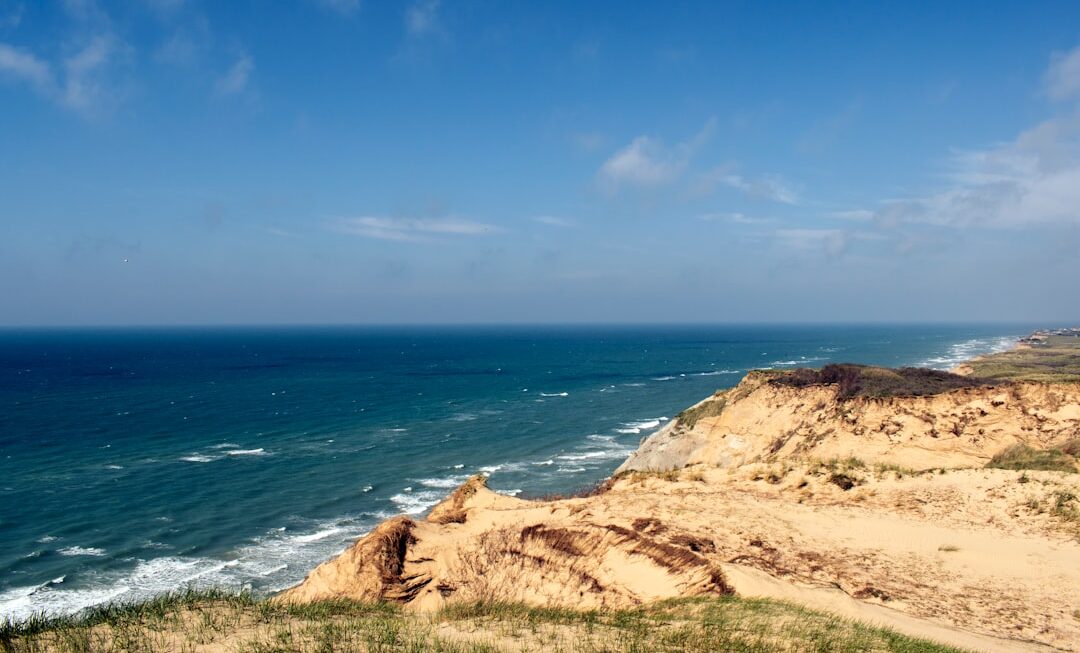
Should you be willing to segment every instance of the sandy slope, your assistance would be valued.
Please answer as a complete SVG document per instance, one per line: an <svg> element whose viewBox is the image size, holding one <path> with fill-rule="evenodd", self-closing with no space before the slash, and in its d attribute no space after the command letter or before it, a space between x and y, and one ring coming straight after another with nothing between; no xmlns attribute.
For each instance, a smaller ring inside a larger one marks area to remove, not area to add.
<svg viewBox="0 0 1080 653"><path fill-rule="evenodd" d="M1007 389L964 389L932 397L837 401L834 387L778 388L752 376L737 388L722 394L723 410L704 410L692 426L676 423L648 439L624 467L629 470L598 495L555 501L526 501L491 493L478 476L463 485L421 522L401 517L387 521L339 557L316 568L302 584L281 594L278 600L299 601L336 597L395 600L421 612L458 600L499 599L581 607L630 606L666 597L735 593L781 598L889 626L899 631L979 650L1080 650L1080 475L1061 472L1021 472L980 469L995 452L1018 441L1042 448L1080 433L1080 387L1024 384ZM814 463L835 456L857 456L866 464ZM944 471L904 471L908 469L969 467Z"/></svg>

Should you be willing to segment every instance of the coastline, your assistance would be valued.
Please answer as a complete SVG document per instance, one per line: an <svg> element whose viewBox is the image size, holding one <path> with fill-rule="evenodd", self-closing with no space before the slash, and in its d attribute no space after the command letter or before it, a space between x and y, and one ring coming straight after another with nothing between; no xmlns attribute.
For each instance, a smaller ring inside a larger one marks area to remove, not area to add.
<svg viewBox="0 0 1080 653"><path fill-rule="evenodd" d="M1044 451L1065 441L1080 423L1080 384L1050 385L1026 382L1007 385L938 373L901 377L895 371L853 368L868 380L893 379L901 394L840 399L838 385L779 386L777 379L799 378L798 371L749 373L738 386L703 400L649 437L596 493L565 499L524 501L488 490L484 477L474 477L434 508L425 520L397 519L386 522L340 557L317 567L303 583L276 596L275 602L303 603L336 597L387 597L416 612L433 612L453 602L493 598L549 605L573 604L613 608L668 598L727 594L785 600L883 625L910 635L981 650L1043 650L1080 645L1068 588L1080 585L1080 536L1070 512L1048 517L1042 510L1017 512L1030 495L1032 479L1062 498L1080 495L1077 473L992 470L993 456L1019 444ZM1018 591L1027 607L1015 615L1022 637L995 618ZM912 396L903 384L931 382L948 385ZM994 561L1014 559L1007 568Z"/></svg>
<svg viewBox="0 0 1080 653"><path fill-rule="evenodd" d="M758 576L753 575L761 570L754 568L747 570L743 570L739 567L730 567L727 562L721 562L719 569L723 570L727 578L729 573L730 575L728 582L730 585L740 587L739 591L740 595L753 596L749 594L752 587L756 587L754 584L747 581L747 577L757 577L757 581L761 581L761 588L755 589L753 591L762 591L771 586L776 591L781 591L776 587L787 587L782 591L793 591L790 587L797 587L798 583L794 584L786 582L780 586L774 585L770 585L770 583L766 583ZM818 596L819 598L813 600L824 600L828 593L820 593L816 590L810 591L809 590L817 586L811 583L806 586L808 589L808 596ZM459 509L470 514L478 507L484 507L471 503L467 506L463 506ZM883 608L887 608L895 613L895 608L882 603L880 607ZM866 601L859 599L854 599L858 602L859 606L863 606ZM851 590L857 593L861 590L857 587ZM630 528L632 527L629 522L625 528ZM781 594L778 594L774 597L783 598ZM453 548L453 544L448 544L448 548ZM696 488L696 485L691 484L690 488ZM687 479L682 479L675 482L682 482ZM639 513L641 508L635 508ZM478 493L479 494L486 494L486 492ZM773 596L771 595L760 595L763 596ZM744 480L740 479L740 484ZM436 513L438 511L432 511L432 513ZM423 522L417 521L418 524ZM746 546L744 542L742 546ZM707 402L708 398L704 401ZM675 421L669 423L669 425ZM724 527L716 527L720 528Z"/></svg>

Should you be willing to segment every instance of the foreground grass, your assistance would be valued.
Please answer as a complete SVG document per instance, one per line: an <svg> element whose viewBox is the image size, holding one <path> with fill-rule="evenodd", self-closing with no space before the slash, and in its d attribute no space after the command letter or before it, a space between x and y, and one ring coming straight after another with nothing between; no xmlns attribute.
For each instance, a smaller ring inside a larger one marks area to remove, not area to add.
<svg viewBox="0 0 1080 653"><path fill-rule="evenodd" d="M391 605L336 601L300 606L282 606L248 596L214 592L182 592L143 603L95 608L75 617L43 618L0 625L0 651L11 653L155 652L159 651L265 653L291 652L326 653L353 651L368 653L412 652L479 653L542 651L549 653L603 653L739 651L749 653L780 651L892 651L905 653L958 651L947 647L780 602L732 597L673 600L631 610L586 611L500 603L456 604L432 616L410 615Z"/></svg>

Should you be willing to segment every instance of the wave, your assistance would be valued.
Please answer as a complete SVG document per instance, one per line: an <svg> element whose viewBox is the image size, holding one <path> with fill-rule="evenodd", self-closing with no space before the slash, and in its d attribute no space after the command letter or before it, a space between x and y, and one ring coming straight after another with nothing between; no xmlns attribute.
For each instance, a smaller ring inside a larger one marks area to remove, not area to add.
<svg viewBox="0 0 1080 653"><path fill-rule="evenodd" d="M725 369L723 370L717 370L702 372L694 373L694 376L716 376L733 374L737 374L742 372L742 370L731 370Z"/></svg>
<svg viewBox="0 0 1080 653"><path fill-rule="evenodd" d="M277 591L301 581L309 569L342 551L350 543L367 532L379 521L392 516L384 511L327 522L314 522L308 529L294 534L284 527L272 529L266 535L232 551L225 558L173 556L136 560L127 569L81 573L77 583L71 584L63 575L38 585L13 588L0 592L0 619L24 620L35 614L59 615L72 614L91 606L114 601L139 601L166 592L184 588L254 588L261 593ZM74 550L104 552L99 549L70 547Z"/></svg>
<svg viewBox="0 0 1080 653"><path fill-rule="evenodd" d="M1003 336L1005 337L982 338L972 339L950 345L948 351L938 356L928 358L918 363L918 366L942 370L948 370L963 362L979 356L1006 351L1014 347L1020 336Z"/></svg>
<svg viewBox="0 0 1080 653"><path fill-rule="evenodd" d="M256 449L242 450L230 450L225 453L231 456L259 456L272 455L261 448Z"/></svg>
<svg viewBox="0 0 1080 653"><path fill-rule="evenodd" d="M540 392L540 396L545 397L566 397L570 394L567 392L548 393Z"/></svg>
<svg viewBox="0 0 1080 653"><path fill-rule="evenodd" d="M335 527L305 535L296 536L292 539L299 543L307 543L319 541L340 533L344 530L341 528Z"/></svg>
<svg viewBox="0 0 1080 653"><path fill-rule="evenodd" d="M770 363L771 366L778 367L787 367L805 365L809 363L825 361L830 360L826 357L811 357L801 356L797 359L782 361L774 361Z"/></svg>
<svg viewBox="0 0 1080 653"><path fill-rule="evenodd" d="M402 493L396 494L390 497L390 501L396 505L401 513L409 515L416 515L422 513L435 505L445 497L445 491L441 490L424 490L417 492L412 491L412 488L406 488Z"/></svg>
<svg viewBox="0 0 1080 653"><path fill-rule="evenodd" d="M200 454L192 454L192 455L181 457L179 460L187 462L200 463L208 463L219 459L220 457L209 456Z"/></svg>
<svg viewBox="0 0 1080 653"><path fill-rule="evenodd" d="M60 555L69 556L79 556L102 557L106 556L107 554L105 550L100 548L91 547L70 546L57 551Z"/></svg>
<svg viewBox="0 0 1080 653"><path fill-rule="evenodd" d="M468 475L456 475L447 477L421 479L416 482L427 487L435 488L448 489L457 488L468 479Z"/></svg>
<svg viewBox="0 0 1080 653"><path fill-rule="evenodd" d="M620 427L615 429L616 432L622 434L639 434L645 430L650 430L659 427L661 423L669 419L665 416L664 417L652 418L636 421L624 423Z"/></svg>

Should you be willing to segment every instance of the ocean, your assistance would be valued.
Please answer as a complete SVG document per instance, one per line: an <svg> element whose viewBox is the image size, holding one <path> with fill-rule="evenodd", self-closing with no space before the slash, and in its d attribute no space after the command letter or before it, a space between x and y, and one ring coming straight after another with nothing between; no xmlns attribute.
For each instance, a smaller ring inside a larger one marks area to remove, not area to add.
<svg viewBox="0 0 1080 653"><path fill-rule="evenodd" d="M0 331L0 618L24 618L35 612L68 613L106 601L131 600L189 586L245 588L261 594L288 587L380 521L395 514L420 515L471 474L488 473L492 488L511 495L534 496L578 490L605 478L646 436L684 408L718 389L733 386L749 368L818 366L831 362L947 367L972 356L1006 348L1035 325L951 326L774 326L109 329Z"/></svg>

